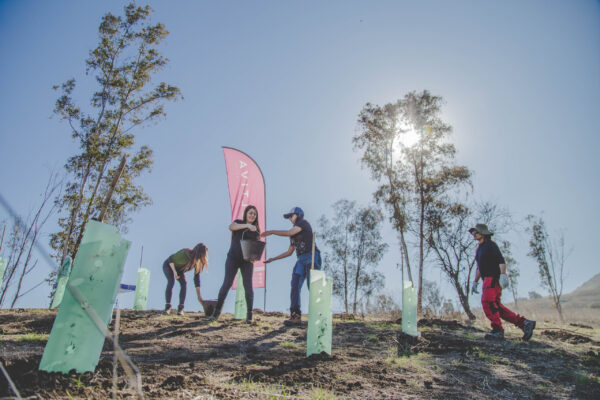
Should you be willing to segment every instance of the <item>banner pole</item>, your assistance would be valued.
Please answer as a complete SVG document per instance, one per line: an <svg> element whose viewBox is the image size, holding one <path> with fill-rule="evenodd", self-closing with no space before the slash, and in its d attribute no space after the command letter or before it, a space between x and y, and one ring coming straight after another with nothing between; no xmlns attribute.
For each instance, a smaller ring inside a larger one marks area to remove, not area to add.
<svg viewBox="0 0 600 400"><path fill-rule="evenodd" d="M268 264L264 263L264 286L263 307L263 311L266 312L266 308L267 286L267 265ZM263 175L264 197L264 217L265 225L262 229L266 230L267 221L266 210L267 210L266 203L266 183ZM266 238L265 236L265 241L264 260L266 261L267 257L267 253Z"/></svg>
<svg viewBox="0 0 600 400"><path fill-rule="evenodd" d="M144 248L142 244L141 248L140 263L139 268L142 268L143 252L143 250Z"/></svg>
<svg viewBox="0 0 600 400"><path fill-rule="evenodd" d="M311 270L314 269L314 264L315 250L316 232L313 231L312 237L313 235L312 246L312 255L311 266Z"/></svg>

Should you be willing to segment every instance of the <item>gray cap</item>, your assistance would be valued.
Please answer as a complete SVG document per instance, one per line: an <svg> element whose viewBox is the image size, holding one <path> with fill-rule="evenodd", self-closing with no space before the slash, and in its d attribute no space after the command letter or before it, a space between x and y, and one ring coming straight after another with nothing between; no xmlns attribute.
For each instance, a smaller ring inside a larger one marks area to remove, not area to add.
<svg viewBox="0 0 600 400"><path fill-rule="evenodd" d="M493 232L489 231L489 230L486 224L476 224L475 227L470 228L469 231L471 234L478 233L485 236L489 236L493 235Z"/></svg>

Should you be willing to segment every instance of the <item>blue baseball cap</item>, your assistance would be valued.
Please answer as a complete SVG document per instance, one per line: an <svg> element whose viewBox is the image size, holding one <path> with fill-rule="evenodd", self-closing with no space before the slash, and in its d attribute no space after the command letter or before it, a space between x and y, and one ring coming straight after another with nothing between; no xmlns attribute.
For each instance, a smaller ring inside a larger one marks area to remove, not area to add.
<svg viewBox="0 0 600 400"><path fill-rule="evenodd" d="M284 218L286 219L290 218L293 214L296 214L300 217L298 218L303 218L304 214L303 210L299 207L293 207L290 211L290 212L283 215Z"/></svg>

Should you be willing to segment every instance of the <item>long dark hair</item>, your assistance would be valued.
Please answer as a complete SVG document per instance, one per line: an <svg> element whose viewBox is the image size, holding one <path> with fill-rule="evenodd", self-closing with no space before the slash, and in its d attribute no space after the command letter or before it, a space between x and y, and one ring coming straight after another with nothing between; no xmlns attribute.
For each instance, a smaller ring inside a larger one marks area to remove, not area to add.
<svg viewBox="0 0 600 400"><path fill-rule="evenodd" d="M256 227L258 233L260 233L260 229L258 221L259 217L257 208L256 207L252 205L248 205L245 209L243 215L243 219L244 223L248 223L247 218L247 212L248 214L249 210L254 209L257 215L255 220L252 224Z"/></svg>
<svg viewBox="0 0 600 400"><path fill-rule="evenodd" d="M198 243L190 252L190 260L187 266L186 265L186 270L194 269L196 274L202 272L207 268L208 264L208 247L203 243Z"/></svg>

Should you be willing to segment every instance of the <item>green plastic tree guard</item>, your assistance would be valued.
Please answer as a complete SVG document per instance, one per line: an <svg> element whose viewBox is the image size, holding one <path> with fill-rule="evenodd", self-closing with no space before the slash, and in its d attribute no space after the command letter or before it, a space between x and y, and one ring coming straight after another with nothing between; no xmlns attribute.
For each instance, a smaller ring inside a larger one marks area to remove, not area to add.
<svg viewBox="0 0 600 400"><path fill-rule="evenodd" d="M404 281L402 296L402 331L407 334L413 336L420 336L420 334L417 330L417 292L411 281Z"/></svg>
<svg viewBox="0 0 600 400"><path fill-rule="evenodd" d="M245 292L242 279L241 271L238 270L237 278L236 295L234 319L245 319L247 315L247 307L245 297Z"/></svg>
<svg viewBox="0 0 600 400"><path fill-rule="evenodd" d="M56 308L60 305L63 298L65 289L71 272L72 261L71 257L67 257L64 262L59 272L57 280L57 285L51 306L51 308Z"/></svg>
<svg viewBox="0 0 600 400"><path fill-rule="evenodd" d="M73 369L79 373L94 371L99 359L105 339L104 335L72 292L71 286L81 295L86 306L93 310L99 323L109 320L118 291L130 243L120 237L115 227L95 221L89 221L73 265L72 272L41 360L39 369L49 372L58 372L67 373Z"/></svg>
<svg viewBox="0 0 600 400"><path fill-rule="evenodd" d="M144 268L140 268L137 275L136 286L134 298L134 310L147 310L148 287L149 289L150 271Z"/></svg>
<svg viewBox="0 0 600 400"><path fill-rule="evenodd" d="M331 356L332 330L332 277L327 278L325 272L312 269L310 273L309 306L309 310L307 334L307 357L313 354L319 354L324 351Z"/></svg>
<svg viewBox="0 0 600 400"><path fill-rule="evenodd" d="M1 258L0 259L0 286L1 286L3 282L3 278L7 263L7 261Z"/></svg>

